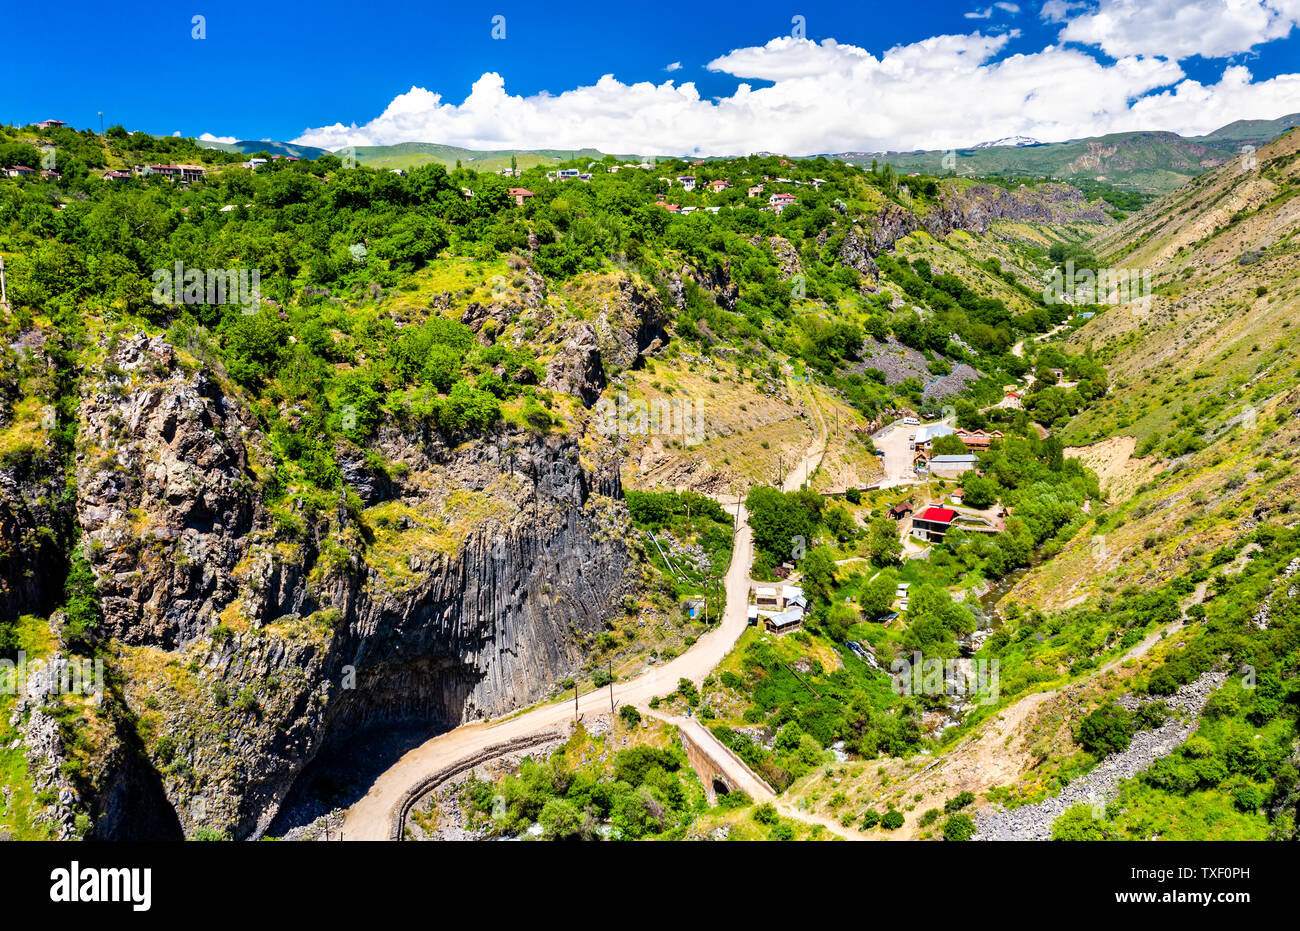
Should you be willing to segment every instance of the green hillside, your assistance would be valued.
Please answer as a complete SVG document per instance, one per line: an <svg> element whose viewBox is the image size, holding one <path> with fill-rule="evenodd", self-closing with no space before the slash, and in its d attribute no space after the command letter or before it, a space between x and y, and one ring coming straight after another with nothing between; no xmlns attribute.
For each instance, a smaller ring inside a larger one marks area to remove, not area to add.
<svg viewBox="0 0 1300 931"><path fill-rule="evenodd" d="M948 169L962 176L1019 178L1023 177L1058 178L1074 181L1102 181L1122 189L1159 194L1169 192L1204 172L1233 158L1244 144L1261 146L1300 122L1300 114L1293 114L1274 120L1237 121L1202 137L1184 137L1172 132L1129 132L1041 145L957 149L955 166L945 162L944 150L874 153L846 153L836 156L854 164L869 166L872 162L892 164L900 173L942 173Z"/></svg>

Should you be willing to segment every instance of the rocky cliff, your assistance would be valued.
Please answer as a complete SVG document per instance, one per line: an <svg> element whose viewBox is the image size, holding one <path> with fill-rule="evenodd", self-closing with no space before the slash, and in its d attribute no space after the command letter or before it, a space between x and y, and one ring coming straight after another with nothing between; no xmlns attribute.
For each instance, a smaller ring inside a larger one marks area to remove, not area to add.
<svg viewBox="0 0 1300 931"><path fill-rule="evenodd" d="M606 621L623 613L622 600L634 585L617 469L580 462L577 444L566 437L505 432L454 446L420 426L384 424L368 452L339 446L347 494L269 499L264 490L273 465L261 426L218 372L184 357L163 338L136 334L100 340L104 361L82 375L72 514L81 532L80 549L93 572L103 618L88 638L107 654L114 674L102 717L127 725L124 734L107 727L86 807L97 816L93 835L113 837L152 823L160 836L209 830L240 838L263 832L299 773L322 749L367 729L401 722L433 730L512 710L551 694L558 681L577 672ZM47 736L40 758L57 758L61 748Z"/></svg>

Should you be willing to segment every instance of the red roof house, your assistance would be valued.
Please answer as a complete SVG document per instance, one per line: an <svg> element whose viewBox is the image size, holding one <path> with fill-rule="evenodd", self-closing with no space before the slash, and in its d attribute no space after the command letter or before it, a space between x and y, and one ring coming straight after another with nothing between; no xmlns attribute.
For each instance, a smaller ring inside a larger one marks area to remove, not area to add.
<svg viewBox="0 0 1300 931"><path fill-rule="evenodd" d="M928 542L941 542L957 514L956 510L935 506L931 506L913 516L912 529L912 535Z"/></svg>

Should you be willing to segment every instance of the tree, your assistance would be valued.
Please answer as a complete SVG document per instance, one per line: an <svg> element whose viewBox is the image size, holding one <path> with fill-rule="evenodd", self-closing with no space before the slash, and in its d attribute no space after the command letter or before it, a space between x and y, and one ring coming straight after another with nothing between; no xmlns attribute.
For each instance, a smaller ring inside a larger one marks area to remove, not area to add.
<svg viewBox="0 0 1300 931"><path fill-rule="evenodd" d="M813 535L814 525L807 509L801 506L798 499L773 488L759 486L750 491L744 504L749 512L749 523L753 531L755 547L768 555L778 564L789 559L802 543L805 548Z"/></svg>
<svg viewBox="0 0 1300 931"><path fill-rule="evenodd" d="M869 524L866 551L868 556L879 565L891 565L900 561L903 551L903 547L897 526L892 520L883 516L877 516L872 518Z"/></svg>
<svg viewBox="0 0 1300 931"><path fill-rule="evenodd" d="M828 550L824 547L817 547L808 553L800 565L805 583L811 591L824 600L830 600L833 586L836 566Z"/></svg>
<svg viewBox="0 0 1300 931"><path fill-rule="evenodd" d="M963 477L963 504L972 508L983 509L990 507L996 502L998 489L996 483L988 478L979 476L973 473L966 473Z"/></svg>
<svg viewBox="0 0 1300 931"><path fill-rule="evenodd" d="M888 613L896 596L897 584L895 577L891 572L883 572L866 585L860 596L860 603L863 614L867 619L874 620L883 616Z"/></svg>
<svg viewBox="0 0 1300 931"><path fill-rule="evenodd" d="M968 449L961 439L955 435L951 434L937 437L932 441L931 450L931 456L948 455L963 455L967 453Z"/></svg>

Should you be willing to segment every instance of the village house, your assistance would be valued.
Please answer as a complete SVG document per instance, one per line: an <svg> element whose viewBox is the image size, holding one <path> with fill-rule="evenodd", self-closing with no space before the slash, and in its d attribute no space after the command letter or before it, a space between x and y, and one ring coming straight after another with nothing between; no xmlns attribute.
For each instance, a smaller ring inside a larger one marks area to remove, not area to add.
<svg viewBox="0 0 1300 931"><path fill-rule="evenodd" d="M531 198L535 196L533 192L528 189L513 187L509 189L509 194L514 200L517 206L523 206L526 199Z"/></svg>
<svg viewBox="0 0 1300 931"><path fill-rule="evenodd" d="M751 198L762 194L764 190L764 184L757 184L748 188L747 196Z"/></svg>
<svg viewBox="0 0 1300 931"><path fill-rule="evenodd" d="M147 166L148 172L175 180L186 182L201 180L205 174L205 169L200 166L176 164L155 164Z"/></svg>
<svg viewBox="0 0 1300 931"><path fill-rule="evenodd" d="M687 175L685 176L679 176L676 180L681 183L685 191L689 192L694 190L696 182L695 177Z"/></svg>
<svg viewBox="0 0 1300 931"><path fill-rule="evenodd" d="M1004 437L1002 431L985 431L981 429L970 431L958 429L955 434L969 450L986 450L990 448L993 440L1000 440Z"/></svg>
<svg viewBox="0 0 1300 931"><path fill-rule="evenodd" d="M730 182L724 179L718 179L709 183L708 187L710 188L713 193L718 193L731 187Z"/></svg>
<svg viewBox="0 0 1300 931"><path fill-rule="evenodd" d="M796 609L802 612L807 611L807 601L801 586L785 585L781 587L780 595L781 609L790 610Z"/></svg>
<svg viewBox="0 0 1300 931"><path fill-rule="evenodd" d="M912 442L912 449L919 451L929 451L934 439L940 436L952 435L956 432L953 427L941 423L921 427L917 430Z"/></svg>
<svg viewBox="0 0 1300 931"><path fill-rule="evenodd" d="M783 611L763 618L762 622L765 629L769 632L779 636L796 631L802 628L804 616L802 611Z"/></svg>
<svg viewBox="0 0 1300 931"><path fill-rule="evenodd" d="M780 595L775 587L757 587L754 592L755 598L755 603L759 610L779 611L782 607Z"/></svg>
<svg viewBox="0 0 1300 931"><path fill-rule="evenodd" d="M929 471L932 476L946 478L955 478L968 471L976 469L978 465L978 457L972 454L963 455L943 455L931 457L928 464Z"/></svg>
<svg viewBox="0 0 1300 931"><path fill-rule="evenodd" d="M923 541L935 543L941 542L955 519L957 512L951 509L934 506L930 506L913 517L912 522L911 535Z"/></svg>
<svg viewBox="0 0 1300 931"><path fill-rule="evenodd" d="M22 165L16 165L4 169L4 174L11 178L26 178L36 174L35 169Z"/></svg>
<svg viewBox="0 0 1300 931"><path fill-rule="evenodd" d="M67 125L65 121L54 119L41 121L35 124L38 129L46 129L63 127Z"/></svg>
<svg viewBox="0 0 1300 931"><path fill-rule="evenodd" d="M779 214L787 207L794 204L796 200L794 195L786 193L778 193L772 195L769 199L769 205L775 212Z"/></svg>
<svg viewBox="0 0 1300 931"><path fill-rule="evenodd" d="M894 505L887 512L889 517L897 522L905 517L913 512L913 507L910 501L905 501Z"/></svg>
<svg viewBox="0 0 1300 931"><path fill-rule="evenodd" d="M103 180L108 181L115 181L130 180L133 176L129 171L113 170L105 172L102 176Z"/></svg>

